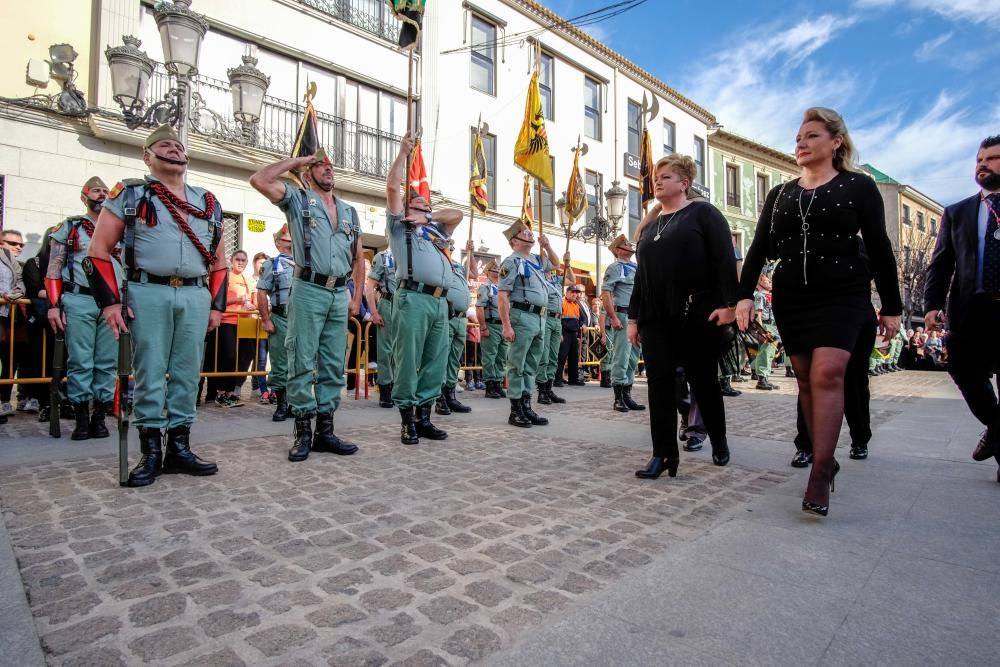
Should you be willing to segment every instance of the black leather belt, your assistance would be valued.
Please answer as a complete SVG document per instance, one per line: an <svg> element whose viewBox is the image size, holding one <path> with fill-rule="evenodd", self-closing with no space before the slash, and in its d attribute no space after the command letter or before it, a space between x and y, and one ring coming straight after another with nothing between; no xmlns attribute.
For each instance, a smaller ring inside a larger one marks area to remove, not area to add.
<svg viewBox="0 0 1000 667"><path fill-rule="evenodd" d="M399 288L426 294L439 298L447 296L449 288L429 285L406 279L399 281Z"/></svg>
<svg viewBox="0 0 1000 667"><path fill-rule="evenodd" d="M78 285L74 283L75 284L64 285L64 291L69 293L83 295L87 296L91 296L92 292L90 288Z"/></svg>
<svg viewBox="0 0 1000 667"><path fill-rule="evenodd" d="M335 277L322 274L316 273L309 269L302 267L296 267L294 270L294 276L302 280L328 289L332 289L342 287L347 284L348 276Z"/></svg>
<svg viewBox="0 0 1000 667"><path fill-rule="evenodd" d="M524 302L515 302L510 304L510 307L523 311L534 314L544 315L547 311L546 307L535 306Z"/></svg>
<svg viewBox="0 0 1000 667"><path fill-rule="evenodd" d="M205 276L200 276L192 278L185 278L177 276L159 276L140 270L131 270L128 275L128 280L132 282L165 285L175 288L192 286L195 287L204 287L207 285Z"/></svg>
<svg viewBox="0 0 1000 667"><path fill-rule="evenodd" d="M615 308L615 312L621 314L625 314L627 315L629 311L629 307L627 306L616 306Z"/></svg>
<svg viewBox="0 0 1000 667"><path fill-rule="evenodd" d="M389 292L384 292L380 290L379 293L380 296L380 300L390 301L391 302L393 298L393 293Z"/></svg>
<svg viewBox="0 0 1000 667"><path fill-rule="evenodd" d="M562 315L561 311L550 310L547 314L550 317L556 319L561 319Z"/></svg>
<svg viewBox="0 0 1000 667"><path fill-rule="evenodd" d="M286 316L286 311L287 305L273 305L270 309L271 313L277 315L282 316Z"/></svg>
<svg viewBox="0 0 1000 667"><path fill-rule="evenodd" d="M502 320L498 318L486 318L486 323L489 324L502 324Z"/></svg>
<svg viewBox="0 0 1000 667"><path fill-rule="evenodd" d="M771 324L775 321L772 319L762 319L762 323L765 324Z"/></svg>
<svg viewBox="0 0 1000 667"><path fill-rule="evenodd" d="M466 311L464 310L458 311L460 310L452 310L450 313L450 318L465 317L466 317Z"/></svg>

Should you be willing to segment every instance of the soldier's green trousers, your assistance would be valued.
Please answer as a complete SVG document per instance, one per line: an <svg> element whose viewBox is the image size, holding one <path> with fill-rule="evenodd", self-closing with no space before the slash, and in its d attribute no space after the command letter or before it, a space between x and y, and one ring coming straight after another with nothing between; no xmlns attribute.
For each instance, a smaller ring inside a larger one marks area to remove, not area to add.
<svg viewBox="0 0 1000 667"><path fill-rule="evenodd" d="M633 385L639 358L639 348L632 345L627 336L628 315L620 312L618 316L623 326L618 330L609 327L608 335L611 351L605 358L611 358L611 380L613 385Z"/></svg>
<svg viewBox="0 0 1000 667"><path fill-rule="evenodd" d="M516 335L510 348L507 364L508 398L520 398L530 395L534 389L536 376L543 352L543 315L534 314L511 308L510 313L510 323Z"/></svg>
<svg viewBox="0 0 1000 667"><path fill-rule="evenodd" d="M774 359L777 349L777 343L761 343L758 348L758 352L751 364L751 368L760 379L768 379L771 373ZM777 336L777 329L772 323L762 323L764 329L773 335Z"/></svg>
<svg viewBox="0 0 1000 667"><path fill-rule="evenodd" d="M267 380L269 388L273 390L285 390L287 383L288 362L287 352L285 347L288 325L287 316L272 313L271 320L275 329L274 333L269 334L268 341L271 369Z"/></svg>
<svg viewBox="0 0 1000 667"><path fill-rule="evenodd" d="M100 318L100 313L93 296L68 293L62 296L63 310L66 318L67 374L67 396L71 402L78 403L90 400L105 402L113 401L116 382L117 356L117 344L109 327Z"/></svg>
<svg viewBox="0 0 1000 667"><path fill-rule="evenodd" d="M448 353L447 366L443 385L450 386L455 385L458 380L458 374L466 344L468 323L467 317L463 315L457 317L449 318L448 325L447 341Z"/></svg>
<svg viewBox="0 0 1000 667"><path fill-rule="evenodd" d="M559 351L562 339L562 331L561 318L556 318L546 315L543 320L544 338L542 345L542 350L536 382L542 383L554 380L558 363Z"/></svg>
<svg viewBox="0 0 1000 667"><path fill-rule="evenodd" d="M393 301L383 298L378 301L377 309L384 323L382 327L378 329L377 340L377 381L379 385L391 385L394 381L394 370L392 357L394 330L393 326L394 320Z"/></svg>
<svg viewBox="0 0 1000 667"><path fill-rule="evenodd" d="M607 353L600 361L600 369L603 378L606 375L610 376L612 369L612 361L614 357L614 350L615 340L613 335L614 331L610 323L610 317L606 317L606 325L604 329L605 337L605 344L607 348Z"/></svg>
<svg viewBox="0 0 1000 667"><path fill-rule="evenodd" d="M205 287L179 287L133 282L128 285L129 306L136 316L130 325L135 381L133 410L135 426L154 428L188 426L195 421L198 384L204 353L204 339L207 331L211 298Z"/></svg>
<svg viewBox="0 0 1000 667"><path fill-rule="evenodd" d="M329 289L297 279L293 281L292 294L288 308L288 326L285 343L288 365L286 388L287 400L296 416L333 413L339 407L342 390L345 385L345 369L348 309L350 294L346 288Z"/></svg>
<svg viewBox="0 0 1000 667"><path fill-rule="evenodd" d="M897 365L903 348L904 344L898 337L894 337L891 341L889 349L889 356L886 362L889 365Z"/></svg>
<svg viewBox="0 0 1000 667"><path fill-rule="evenodd" d="M484 380L502 382L504 378L505 368L507 361L509 345L502 335L502 325L498 323L488 323L489 336L483 335L481 339L481 349Z"/></svg>
<svg viewBox="0 0 1000 667"><path fill-rule="evenodd" d="M398 289L394 296L394 316L396 323L394 340L393 363L396 376L392 391L392 400L399 407L403 408L429 404L440 395L448 357L448 305L446 299L410 290Z"/></svg>

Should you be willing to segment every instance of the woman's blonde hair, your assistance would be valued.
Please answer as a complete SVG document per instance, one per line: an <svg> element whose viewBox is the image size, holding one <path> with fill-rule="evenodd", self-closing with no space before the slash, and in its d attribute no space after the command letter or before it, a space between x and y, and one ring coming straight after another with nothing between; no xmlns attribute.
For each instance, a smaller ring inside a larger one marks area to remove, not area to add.
<svg viewBox="0 0 1000 667"><path fill-rule="evenodd" d="M813 121L822 122L833 138L840 137L843 143L835 152L833 158L833 166L839 171L859 171L856 165L857 152L849 133L845 122L841 115L833 109L821 107L812 107L805 111L802 123Z"/></svg>
<svg viewBox="0 0 1000 667"><path fill-rule="evenodd" d="M690 156L674 153L661 158L656 162L654 170L654 176L663 167L667 167L677 175L684 179L688 180L689 184L694 182L697 175L697 165Z"/></svg>

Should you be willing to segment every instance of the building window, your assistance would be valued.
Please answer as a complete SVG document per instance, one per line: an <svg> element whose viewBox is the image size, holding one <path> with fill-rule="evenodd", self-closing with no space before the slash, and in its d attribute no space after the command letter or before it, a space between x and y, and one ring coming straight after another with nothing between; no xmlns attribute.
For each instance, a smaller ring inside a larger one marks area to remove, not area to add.
<svg viewBox="0 0 1000 667"><path fill-rule="evenodd" d="M676 125L671 121L664 119L663 134L663 151L664 155L669 155L675 153L676 137Z"/></svg>
<svg viewBox="0 0 1000 667"><path fill-rule="evenodd" d="M544 117L548 120L554 120L554 59L550 54L542 53L541 58L539 84L539 90Z"/></svg>
<svg viewBox="0 0 1000 667"><path fill-rule="evenodd" d="M589 77L585 77L584 86L584 132L585 136L599 141L602 139L601 132L601 86L600 82Z"/></svg>
<svg viewBox="0 0 1000 667"><path fill-rule="evenodd" d="M739 169L736 165L726 164L725 169L726 206L736 207L740 207L740 194L739 179L740 181Z"/></svg>
<svg viewBox="0 0 1000 667"><path fill-rule="evenodd" d="M911 225L910 207L904 203L902 206L902 223L906 225Z"/></svg>
<svg viewBox="0 0 1000 667"><path fill-rule="evenodd" d="M488 206L489 209L496 209L496 136L484 133L481 135L487 167L487 176L486 183ZM474 157L476 132L476 128L470 128L470 165Z"/></svg>
<svg viewBox="0 0 1000 667"><path fill-rule="evenodd" d="M588 207L586 218L588 222L594 218L598 213L598 199L597 192L603 190L603 180L601 174L593 171L587 170L585 176Z"/></svg>
<svg viewBox="0 0 1000 667"><path fill-rule="evenodd" d="M630 239L635 239L635 232L641 221L643 213L641 203L641 193L639 189L631 186L628 189L628 235Z"/></svg>
<svg viewBox="0 0 1000 667"><path fill-rule="evenodd" d="M227 260L238 250L242 248L242 215L224 211L222 216L223 228L223 241Z"/></svg>
<svg viewBox="0 0 1000 667"><path fill-rule="evenodd" d="M925 230L925 221L923 212L916 212L916 226L918 230L923 231Z"/></svg>
<svg viewBox="0 0 1000 667"><path fill-rule="evenodd" d="M496 32L497 34L497 27L473 14L472 19L472 32L471 68L470 85L474 88L491 95L495 95Z"/></svg>
<svg viewBox="0 0 1000 667"><path fill-rule="evenodd" d="M641 147L640 126L640 108L639 104L629 99L628 104L627 113L628 153L637 156L640 154Z"/></svg>
<svg viewBox="0 0 1000 667"><path fill-rule="evenodd" d="M699 137L694 136L694 161L696 165L696 172L695 183L704 186L705 184L705 141Z"/></svg>
<svg viewBox="0 0 1000 667"><path fill-rule="evenodd" d="M538 186L532 187L531 193L533 216L537 221L541 215L543 227L551 229L555 221L555 208L552 190L542 184L541 187L541 208L538 204ZM554 158L550 158L550 163L554 172Z"/></svg>
<svg viewBox="0 0 1000 667"><path fill-rule="evenodd" d="M763 210L764 205L770 186L770 180L768 176L764 174L757 174L756 179L756 205L758 216Z"/></svg>
<svg viewBox="0 0 1000 667"><path fill-rule="evenodd" d="M929 222L930 226L930 233L933 237L937 235L937 220L932 217Z"/></svg>

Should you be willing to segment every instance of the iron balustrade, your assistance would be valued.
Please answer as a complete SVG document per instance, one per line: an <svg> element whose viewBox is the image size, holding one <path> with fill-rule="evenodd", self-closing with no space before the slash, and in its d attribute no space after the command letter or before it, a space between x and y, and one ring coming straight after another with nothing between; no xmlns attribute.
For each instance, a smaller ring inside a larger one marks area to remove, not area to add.
<svg viewBox="0 0 1000 667"><path fill-rule="evenodd" d="M398 43L400 24L384 0L297 0L302 4L391 42Z"/></svg>

